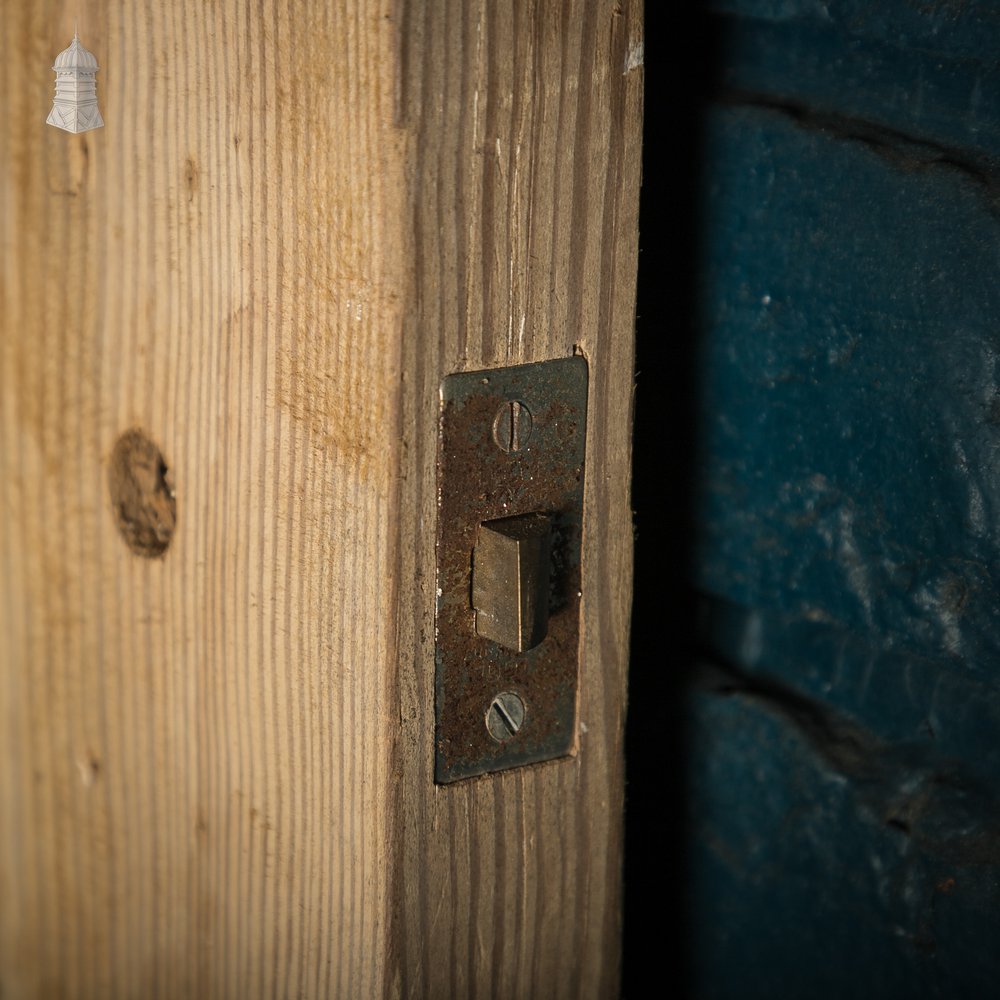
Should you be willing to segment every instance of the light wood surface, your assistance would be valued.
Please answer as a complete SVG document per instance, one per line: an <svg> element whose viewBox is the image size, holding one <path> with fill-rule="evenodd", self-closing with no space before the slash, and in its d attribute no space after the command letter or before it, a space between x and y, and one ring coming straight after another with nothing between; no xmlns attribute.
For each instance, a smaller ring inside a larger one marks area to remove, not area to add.
<svg viewBox="0 0 1000 1000"><path fill-rule="evenodd" d="M623 716L630 588L629 448L641 86L639 3L279 0L0 1L4 49L0 130L0 992L2 997L609 996L615 993L619 950ZM449 371L565 355L577 348L590 358L591 393L585 533L580 753L573 759L440 788L432 785L434 440L438 381ZM174 531L161 557L137 555L121 536L108 485L117 440L140 427L161 451L177 501ZM71 39L76 14L82 42L98 56L97 90L106 128L74 136L45 125L53 90L52 59Z"/></svg>
<svg viewBox="0 0 1000 1000"><path fill-rule="evenodd" d="M388 756L391 667L400 298L394 293L401 192L392 76L395 36L378 6L365 2L61 2L5 0L0 144L3 268L0 350L0 719L0 980L3 997L375 996L383 992L389 894ZM173 475L177 528L162 559L137 558L117 533L106 483L115 440L139 426L158 444ZM74 136L44 124L53 93L52 58L71 41L77 10L81 40L98 58L97 90L106 128Z"/></svg>

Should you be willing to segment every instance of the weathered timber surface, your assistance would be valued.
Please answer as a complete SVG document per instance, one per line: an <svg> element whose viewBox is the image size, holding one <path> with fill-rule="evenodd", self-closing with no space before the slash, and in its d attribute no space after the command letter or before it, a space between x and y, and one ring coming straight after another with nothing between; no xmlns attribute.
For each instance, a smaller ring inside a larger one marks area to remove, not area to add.
<svg viewBox="0 0 1000 1000"><path fill-rule="evenodd" d="M4 100L0 109L0 974L2 996L607 996L616 993L619 952L623 717L630 583L629 434L642 68L638 3L272 2L61 3L4 1ZM439 379L450 371L568 355L585 352L591 370L579 752L576 758L442 788L433 786L434 440ZM44 125L53 90L52 59L71 39L75 12L84 44L96 54L104 129L73 136Z"/></svg>
<svg viewBox="0 0 1000 1000"><path fill-rule="evenodd" d="M619 954L623 710L631 575L630 423L641 99L640 4L582 1L563 3L407 3L400 27L403 74L398 115L412 136L414 301L404 334L402 535L400 579L400 809L396 876L398 961L403 992L411 997L600 997L616 992ZM432 786L435 430L439 381L446 373L570 355L576 349L589 357L590 382L584 534L579 751L577 757L442 787Z"/></svg>

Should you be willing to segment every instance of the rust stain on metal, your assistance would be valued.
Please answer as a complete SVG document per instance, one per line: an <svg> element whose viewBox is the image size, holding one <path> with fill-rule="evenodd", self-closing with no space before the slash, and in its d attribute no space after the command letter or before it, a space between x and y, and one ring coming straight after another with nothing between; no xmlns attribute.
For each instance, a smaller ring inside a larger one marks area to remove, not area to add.
<svg viewBox="0 0 1000 1000"><path fill-rule="evenodd" d="M588 371L582 356L521 366L452 375L442 382L438 450L437 593L436 626L436 745L435 780L440 783L571 754L575 748L581 574L580 563ZM519 654L477 634L471 596L472 556L482 522L531 513L547 514L552 521L548 632L543 642ZM515 693L525 706L523 723L510 739L498 742L490 733L485 721L495 699L501 691ZM503 450L494 439L497 416L516 401L530 413L530 436L523 448Z"/></svg>

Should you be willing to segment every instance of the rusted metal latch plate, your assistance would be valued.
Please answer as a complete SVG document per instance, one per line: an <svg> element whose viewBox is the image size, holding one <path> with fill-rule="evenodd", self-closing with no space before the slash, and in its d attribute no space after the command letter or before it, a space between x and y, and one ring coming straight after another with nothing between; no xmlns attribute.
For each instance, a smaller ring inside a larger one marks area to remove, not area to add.
<svg viewBox="0 0 1000 1000"><path fill-rule="evenodd" d="M436 659L436 782L441 783L572 754L575 748L581 578L580 566L588 371L582 356L521 366L451 375L442 382L438 451Z"/></svg>

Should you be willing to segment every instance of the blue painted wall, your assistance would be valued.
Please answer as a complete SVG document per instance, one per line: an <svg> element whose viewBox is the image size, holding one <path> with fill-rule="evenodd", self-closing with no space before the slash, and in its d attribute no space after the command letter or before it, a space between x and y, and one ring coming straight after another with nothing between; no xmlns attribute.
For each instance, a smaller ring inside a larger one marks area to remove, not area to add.
<svg viewBox="0 0 1000 1000"><path fill-rule="evenodd" d="M696 667L686 702L686 858L691 992L701 996L933 997L994 996L1000 988L1000 680L1000 2L717 0L711 6L717 70L701 139L696 315L691 583L699 595Z"/></svg>

